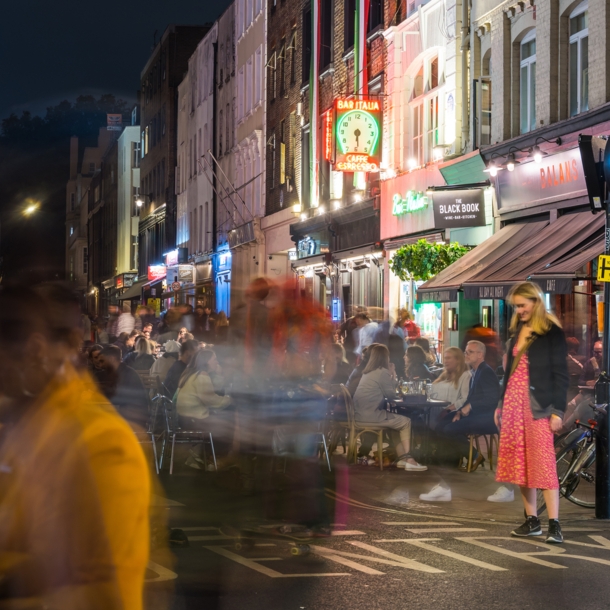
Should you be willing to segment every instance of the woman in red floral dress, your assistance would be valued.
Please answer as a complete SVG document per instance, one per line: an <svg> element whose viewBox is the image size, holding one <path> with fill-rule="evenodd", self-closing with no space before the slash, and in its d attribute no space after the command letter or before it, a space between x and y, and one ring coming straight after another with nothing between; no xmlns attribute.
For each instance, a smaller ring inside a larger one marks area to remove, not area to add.
<svg viewBox="0 0 610 610"><path fill-rule="evenodd" d="M561 430L563 414L566 408L569 379L566 362L567 348L564 334L556 317L546 310L543 294L537 285L527 282L514 286L508 298L515 311L510 327L512 337L509 344L503 387L503 399L495 414L496 425L501 429L496 481L519 485L527 517L526 522L511 533L515 536L522 537L543 535L537 512L537 489L542 489L549 514L549 526L546 542L560 544L563 540L558 518L559 502L559 490L553 435Z"/></svg>

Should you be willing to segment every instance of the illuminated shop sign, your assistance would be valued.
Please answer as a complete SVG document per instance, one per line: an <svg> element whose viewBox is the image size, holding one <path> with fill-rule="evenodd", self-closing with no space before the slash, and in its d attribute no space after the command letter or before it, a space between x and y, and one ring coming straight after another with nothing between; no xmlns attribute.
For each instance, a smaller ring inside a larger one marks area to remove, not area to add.
<svg viewBox="0 0 610 610"><path fill-rule="evenodd" d="M148 274L147 276L149 281L158 280L164 278L166 274L166 269L165 265L153 265L148 267Z"/></svg>
<svg viewBox="0 0 610 610"><path fill-rule="evenodd" d="M381 108L381 103L377 100L347 99L337 99L335 103L335 144L336 152L334 170L348 172L363 172L372 173L380 171L380 160Z"/></svg>
<svg viewBox="0 0 610 610"><path fill-rule="evenodd" d="M404 198L399 194L395 194L393 198L393 207L392 214L395 216L399 216L425 208L429 202L428 197L423 192L411 191L408 190Z"/></svg>

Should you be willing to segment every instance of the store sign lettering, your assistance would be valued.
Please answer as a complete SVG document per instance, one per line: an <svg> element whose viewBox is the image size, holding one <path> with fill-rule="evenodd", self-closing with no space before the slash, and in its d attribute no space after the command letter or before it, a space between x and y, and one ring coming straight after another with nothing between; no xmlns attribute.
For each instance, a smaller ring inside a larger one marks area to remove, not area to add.
<svg viewBox="0 0 610 610"><path fill-rule="evenodd" d="M443 205L439 205L440 213L444 214L457 213L476 212L476 213L480 212L480 203L470 203L466 204L461 202L461 199L457 199L455 204Z"/></svg>
<svg viewBox="0 0 610 610"><path fill-rule="evenodd" d="M436 229L484 226L486 223L484 193L483 189L437 190L432 194L435 224Z"/></svg>
<svg viewBox="0 0 610 610"><path fill-rule="evenodd" d="M578 180L578 167L575 159L571 161L566 161L540 168L541 189L543 189Z"/></svg>
<svg viewBox="0 0 610 610"><path fill-rule="evenodd" d="M392 214L395 216L400 216L404 214L420 210L426 207L429 203L428 198L424 193L415 191L408 191L404 198L399 194L395 194L393 198L393 209Z"/></svg>

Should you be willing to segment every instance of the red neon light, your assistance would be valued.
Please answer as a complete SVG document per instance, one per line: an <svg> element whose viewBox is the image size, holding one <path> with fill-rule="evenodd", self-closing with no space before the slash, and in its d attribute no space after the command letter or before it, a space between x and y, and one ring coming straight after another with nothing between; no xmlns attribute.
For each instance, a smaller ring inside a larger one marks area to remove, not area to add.
<svg viewBox="0 0 610 610"><path fill-rule="evenodd" d="M328 161L332 161L333 153L333 130L332 117L330 112L327 112L324 116L324 159Z"/></svg>

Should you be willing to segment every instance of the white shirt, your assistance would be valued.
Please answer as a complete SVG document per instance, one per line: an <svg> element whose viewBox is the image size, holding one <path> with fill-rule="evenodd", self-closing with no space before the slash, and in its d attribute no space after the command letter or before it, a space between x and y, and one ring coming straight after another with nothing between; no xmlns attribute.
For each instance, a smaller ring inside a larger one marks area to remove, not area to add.
<svg viewBox="0 0 610 610"><path fill-rule="evenodd" d="M460 409L465 403L468 396L471 378L471 373L468 369L462 375L459 380L457 389L451 381L443 381L432 384L429 398L445 401L449 402L454 405L456 409Z"/></svg>
<svg viewBox="0 0 610 610"><path fill-rule="evenodd" d="M359 337L359 345L357 351L358 354L361 354L364 347L371 345L374 341L374 337L376 332L378 328L378 324L374 322L370 322L360 328Z"/></svg>

